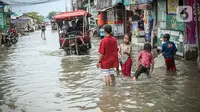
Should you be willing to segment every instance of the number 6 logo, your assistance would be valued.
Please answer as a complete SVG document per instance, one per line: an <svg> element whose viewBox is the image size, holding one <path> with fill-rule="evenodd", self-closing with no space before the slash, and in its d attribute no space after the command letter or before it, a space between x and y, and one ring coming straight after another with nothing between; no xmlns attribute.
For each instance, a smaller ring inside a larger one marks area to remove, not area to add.
<svg viewBox="0 0 200 112"><path fill-rule="evenodd" d="M177 12L176 17L177 21L182 22L191 22L193 18L193 12L192 7L188 6L180 6L178 7L177 8Z"/></svg>

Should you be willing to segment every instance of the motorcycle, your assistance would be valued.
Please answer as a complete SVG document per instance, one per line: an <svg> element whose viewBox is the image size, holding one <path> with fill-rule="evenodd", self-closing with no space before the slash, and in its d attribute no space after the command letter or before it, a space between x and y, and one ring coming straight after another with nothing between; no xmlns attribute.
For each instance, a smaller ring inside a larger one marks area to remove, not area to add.
<svg viewBox="0 0 200 112"><path fill-rule="evenodd" d="M5 36L5 39L4 46L8 47L12 46L12 45L17 43L18 41L18 36L15 35L14 32L9 33L11 34Z"/></svg>

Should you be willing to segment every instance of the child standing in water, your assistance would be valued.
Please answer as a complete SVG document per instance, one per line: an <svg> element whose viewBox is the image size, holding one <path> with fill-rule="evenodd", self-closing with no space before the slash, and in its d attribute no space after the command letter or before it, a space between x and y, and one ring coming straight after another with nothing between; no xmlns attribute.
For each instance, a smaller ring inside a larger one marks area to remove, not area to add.
<svg viewBox="0 0 200 112"><path fill-rule="evenodd" d="M99 49L99 53L100 55L98 64L97 62L97 67L102 69L102 75L104 76L106 85L110 85L112 80L112 83L114 83L115 79L115 75L114 77L115 72L115 68L119 67L118 66L118 51L117 40L113 37L111 35L112 29L111 25L106 25L104 26L105 36L101 41Z"/></svg>
<svg viewBox="0 0 200 112"><path fill-rule="evenodd" d="M104 28L102 26L100 29L100 38L103 39L105 35L104 30Z"/></svg>
<svg viewBox="0 0 200 112"><path fill-rule="evenodd" d="M170 36L169 34L165 34L163 37L163 41L165 42L162 46L162 52L165 59L166 66L166 70L169 71L176 71L176 67L174 59L174 57L177 51L177 49L174 43L175 42L168 41L170 40Z"/></svg>
<svg viewBox="0 0 200 112"><path fill-rule="evenodd" d="M45 31L46 29L45 24L42 24L42 28L41 28L42 30L41 35L41 39L42 37L45 41L46 39L45 35Z"/></svg>
<svg viewBox="0 0 200 112"><path fill-rule="evenodd" d="M120 45L119 54L122 64L122 72L124 76L129 77L131 76L132 59L131 58L132 48L131 44L130 37L127 33L124 37L124 43Z"/></svg>
<svg viewBox="0 0 200 112"><path fill-rule="evenodd" d="M136 80L139 76L141 73L145 73L149 76L150 75L150 71L151 65L152 63L152 72L154 68L154 58L152 53L151 52L152 49L151 44L147 43L145 43L144 46L144 50L140 52L137 58L136 63L136 69L137 69L134 76L133 75L133 80Z"/></svg>

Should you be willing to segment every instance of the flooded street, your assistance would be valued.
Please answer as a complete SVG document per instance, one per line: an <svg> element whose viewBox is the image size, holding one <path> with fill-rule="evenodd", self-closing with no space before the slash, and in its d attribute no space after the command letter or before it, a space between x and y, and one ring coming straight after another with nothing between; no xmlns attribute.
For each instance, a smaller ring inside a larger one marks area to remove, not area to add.
<svg viewBox="0 0 200 112"><path fill-rule="evenodd" d="M0 47L0 112L77 112L200 112L200 74L198 73L196 63L194 62L176 61L178 72L176 73L166 73L164 67L155 69L155 71L151 79L144 78L134 82L130 80L123 81L119 75L116 79L116 86L106 87L102 78L100 75L100 70L95 67L98 57L97 53L100 40L97 38L92 38L92 48L89 55L77 56L67 56L63 50L59 49L59 45L57 32L52 32L49 27L46 33L47 40L42 40L40 36L40 31L33 32L28 36L21 37L18 43L10 48ZM135 58L139 51L138 47L134 45L133 57ZM135 66L133 66L133 71L135 70ZM135 64L135 59L132 60Z"/></svg>

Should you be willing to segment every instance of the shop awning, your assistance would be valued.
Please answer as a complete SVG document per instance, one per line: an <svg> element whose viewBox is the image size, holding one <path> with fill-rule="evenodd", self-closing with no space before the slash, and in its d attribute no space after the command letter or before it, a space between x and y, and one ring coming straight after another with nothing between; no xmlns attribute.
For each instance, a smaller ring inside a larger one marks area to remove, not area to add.
<svg viewBox="0 0 200 112"><path fill-rule="evenodd" d="M17 20L17 21L21 21L26 22L30 20L29 18L20 18L18 19Z"/></svg>
<svg viewBox="0 0 200 112"><path fill-rule="evenodd" d="M97 11L104 11L115 6L119 3L123 3L122 0L98 0L97 3L97 9L96 7Z"/></svg>
<svg viewBox="0 0 200 112"><path fill-rule="evenodd" d="M89 16L93 16L87 12L83 10L76 10L78 11L66 12L59 14L57 14L54 18L55 22L56 21L62 20L60 21L67 19L75 17L80 17L85 15Z"/></svg>
<svg viewBox="0 0 200 112"><path fill-rule="evenodd" d="M5 14L10 15L14 14L14 12L12 12L8 11L10 12L5 12Z"/></svg>
<svg viewBox="0 0 200 112"><path fill-rule="evenodd" d="M152 4L148 3L146 4L133 4L126 6L126 10L141 10L152 9Z"/></svg>

